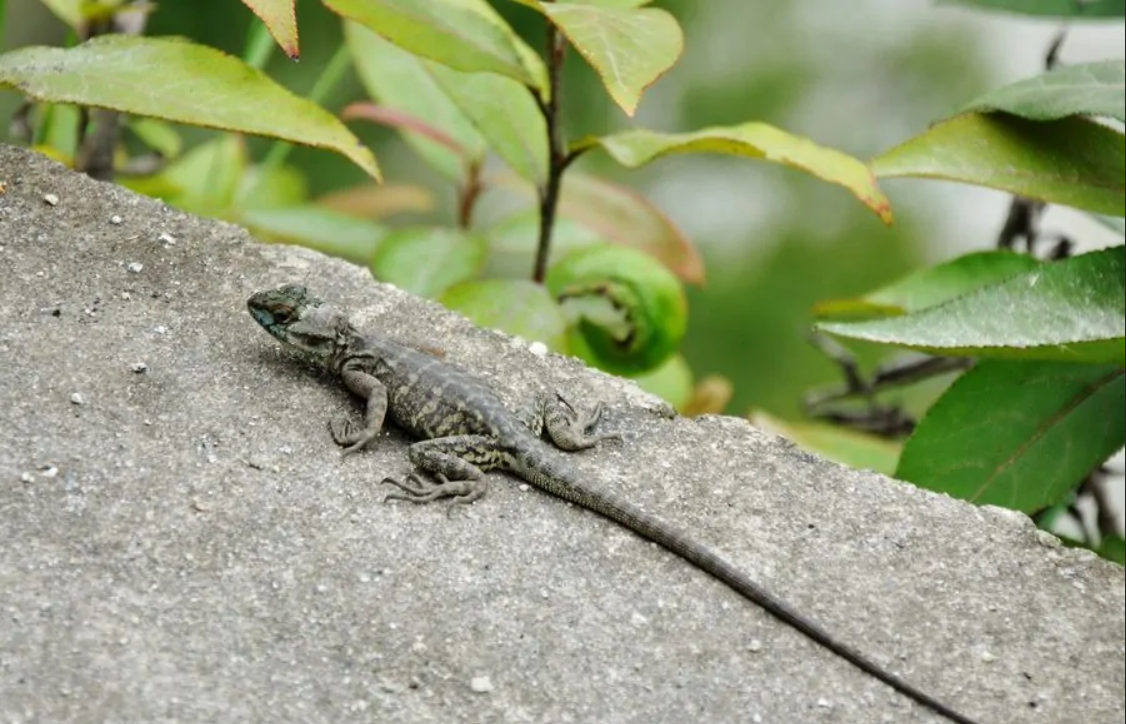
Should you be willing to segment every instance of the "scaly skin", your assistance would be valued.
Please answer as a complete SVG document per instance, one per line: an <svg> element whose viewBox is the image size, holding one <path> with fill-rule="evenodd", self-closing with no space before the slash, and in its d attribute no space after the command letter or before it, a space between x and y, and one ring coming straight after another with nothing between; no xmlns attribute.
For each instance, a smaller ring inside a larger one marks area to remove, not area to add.
<svg viewBox="0 0 1126 724"><path fill-rule="evenodd" d="M409 447L410 462L437 482L413 473L404 481L384 479L400 490L387 497L421 503L448 497L467 504L486 493L484 472L497 468L515 475L546 492L604 516L675 553L816 642L921 705L957 724L976 724L890 672L854 648L833 638L827 631L760 586L708 548L610 492L583 482L578 472L541 437L544 431L557 448L580 451L617 435L589 435L602 410L581 416L559 396L539 399L529 420L518 419L482 382L436 358L379 336L361 335L342 313L312 296L300 285L289 285L255 294L247 301L250 313L266 331L339 375L347 389L367 403L362 426L338 420L329 424L333 438L348 454L359 450L377 438L388 413L394 423L420 440Z"/></svg>

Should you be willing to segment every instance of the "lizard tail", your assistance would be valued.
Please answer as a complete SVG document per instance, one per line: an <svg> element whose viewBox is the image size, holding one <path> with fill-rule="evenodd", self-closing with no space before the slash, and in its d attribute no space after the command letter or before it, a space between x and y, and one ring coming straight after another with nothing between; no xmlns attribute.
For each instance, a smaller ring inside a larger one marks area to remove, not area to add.
<svg viewBox="0 0 1126 724"><path fill-rule="evenodd" d="M674 553L721 581L741 595L815 642L907 697L956 724L978 724L973 720L952 709L881 666L853 647L837 640L825 629L797 611L789 604L770 593L733 565L705 546L693 541L686 535L623 499L606 491L574 483L576 475L571 466L550 455L546 455L534 465L527 465L521 477L552 494L606 517Z"/></svg>

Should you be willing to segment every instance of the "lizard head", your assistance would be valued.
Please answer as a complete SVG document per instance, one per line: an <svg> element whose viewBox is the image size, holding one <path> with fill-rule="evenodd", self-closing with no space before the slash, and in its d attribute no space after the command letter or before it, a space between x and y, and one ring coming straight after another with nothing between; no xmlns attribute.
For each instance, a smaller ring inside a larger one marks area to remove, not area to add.
<svg viewBox="0 0 1126 724"><path fill-rule="evenodd" d="M255 293L249 298L247 304L250 314L271 335L321 362L328 362L342 338L352 331L352 327L344 314L309 293L303 285L287 284L277 289Z"/></svg>

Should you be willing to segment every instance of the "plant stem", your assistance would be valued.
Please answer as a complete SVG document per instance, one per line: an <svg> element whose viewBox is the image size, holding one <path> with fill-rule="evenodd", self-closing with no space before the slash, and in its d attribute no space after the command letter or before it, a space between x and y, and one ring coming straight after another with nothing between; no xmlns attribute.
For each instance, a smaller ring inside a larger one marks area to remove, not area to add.
<svg viewBox="0 0 1126 724"><path fill-rule="evenodd" d="M548 173L545 185L539 190L540 212L539 238L532 280L541 284L545 277L563 172L570 161L563 144L560 114L560 100L562 88L562 72L566 47L565 39L550 21L547 25L547 59L550 97L545 102L541 99L539 104L545 118L548 138Z"/></svg>

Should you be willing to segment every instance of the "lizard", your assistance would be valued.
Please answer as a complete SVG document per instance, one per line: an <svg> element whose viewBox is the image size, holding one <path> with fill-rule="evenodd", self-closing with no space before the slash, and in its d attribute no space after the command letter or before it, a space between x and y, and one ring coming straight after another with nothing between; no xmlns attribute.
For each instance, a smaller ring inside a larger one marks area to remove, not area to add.
<svg viewBox="0 0 1126 724"><path fill-rule="evenodd" d="M302 284L287 284L277 289L255 293L247 302L250 315L271 335L340 378L345 388L365 403L364 421L336 420L329 422L330 434L346 456L359 451L378 438L387 417L417 440L408 448L408 457L416 470L402 480L387 477L382 481L398 488L385 498L422 503L448 498L457 503L472 503L486 492L485 472L496 469L513 474L543 491L597 513L676 554L818 644L907 697L956 724L976 724L973 720L928 695L847 643L839 641L823 627L775 596L717 553L622 497L583 480L574 466L555 450L578 451L621 436L591 433L602 416L602 404L582 414L559 395L538 395L530 415L513 414L488 385L466 371L422 350L381 335L362 334L343 312L310 294Z"/></svg>

